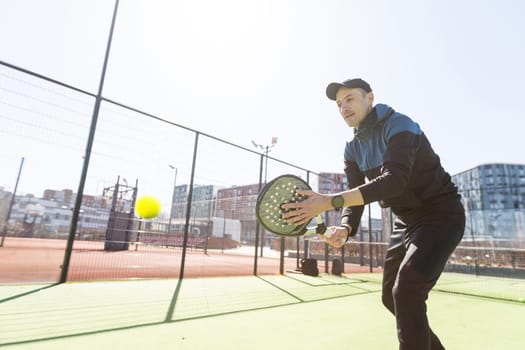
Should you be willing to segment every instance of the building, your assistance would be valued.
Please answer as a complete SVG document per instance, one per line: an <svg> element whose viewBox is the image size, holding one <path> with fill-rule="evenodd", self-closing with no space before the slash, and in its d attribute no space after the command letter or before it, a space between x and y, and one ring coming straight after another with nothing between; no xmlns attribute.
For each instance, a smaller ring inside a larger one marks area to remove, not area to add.
<svg viewBox="0 0 525 350"><path fill-rule="evenodd" d="M71 189L55 190L46 189L42 197L38 198L32 194L17 195L13 203L12 210L9 217L9 233L16 236L29 237L64 238L69 235L76 195ZM77 232L79 237L83 239L97 239L104 237L112 204L112 198L85 194L82 198L79 218L77 224ZM0 191L0 208L8 208L11 196L1 196L5 192ZM129 212L131 208L131 201L119 199L115 205L119 208L124 208ZM4 215L3 220L7 214L7 209Z"/></svg>
<svg viewBox="0 0 525 350"><path fill-rule="evenodd" d="M259 184L249 184L251 185L235 186L233 187L220 189L217 194L216 216L223 216L230 219L239 220L241 224L241 237L242 241L251 242L255 242L256 232L256 217L255 210L257 198L259 190Z"/></svg>
<svg viewBox="0 0 525 350"><path fill-rule="evenodd" d="M481 238L506 240L525 239L525 164L515 164L493 163L481 165L452 176L454 182L457 186L462 196L462 201L466 210L467 218L465 235L464 239Z"/></svg>
<svg viewBox="0 0 525 350"><path fill-rule="evenodd" d="M31 194L27 195L17 195L14 201L9 223L16 236L31 237L62 238L68 236L71 223L73 207L73 198L67 201L63 201L61 195L54 197L38 198ZM103 235L106 228L111 204L110 199L102 197L86 196L86 203L83 201L77 226L78 233L81 238L94 238ZM63 195L62 190L56 192Z"/></svg>
<svg viewBox="0 0 525 350"><path fill-rule="evenodd" d="M215 215L215 199L218 188L213 185L194 185L192 193L192 197L191 218L197 219L210 218ZM189 185L184 184L182 185L177 185L174 190L173 196L172 211L171 218L176 219L177 223L181 221L180 219L185 219L187 210L187 202L189 191Z"/></svg>
<svg viewBox="0 0 525 350"><path fill-rule="evenodd" d="M194 185L192 196L191 210L189 223L190 227L189 231L193 235L206 236L213 235L216 229L212 223L217 222L217 218L230 221L240 222L241 241L252 241L255 237L255 208L259 185L257 184L250 185L236 186L225 188L221 188L211 185ZM186 221L187 201L190 187L186 184L176 186L173 197L172 218L172 224L176 233L180 233L184 231L184 226Z"/></svg>

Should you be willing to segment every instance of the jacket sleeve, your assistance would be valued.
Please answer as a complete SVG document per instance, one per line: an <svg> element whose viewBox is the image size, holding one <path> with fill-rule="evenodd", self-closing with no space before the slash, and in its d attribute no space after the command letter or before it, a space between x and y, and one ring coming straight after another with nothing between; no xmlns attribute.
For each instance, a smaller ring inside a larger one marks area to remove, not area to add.
<svg viewBox="0 0 525 350"><path fill-rule="evenodd" d="M349 225L352 229L349 235L349 237L355 236L358 230L361 218L365 206L361 205L360 206L346 207L342 210L341 223L343 225ZM347 177L348 183L348 188L350 189L358 187L364 183L364 176L360 170L357 164L353 161L345 160L345 166L344 170Z"/></svg>
<svg viewBox="0 0 525 350"><path fill-rule="evenodd" d="M395 134L388 139L386 151L383 156L383 161L380 175L369 182L360 186L359 188L361 192L365 203L368 203L400 196L405 192L412 174L414 163L421 139L421 135L410 130L406 130Z"/></svg>

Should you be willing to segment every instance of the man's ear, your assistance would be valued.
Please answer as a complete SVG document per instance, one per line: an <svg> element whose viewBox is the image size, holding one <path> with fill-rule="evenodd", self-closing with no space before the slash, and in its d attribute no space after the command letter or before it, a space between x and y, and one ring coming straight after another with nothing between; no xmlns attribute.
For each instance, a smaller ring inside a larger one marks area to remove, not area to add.
<svg viewBox="0 0 525 350"><path fill-rule="evenodd" d="M367 101L369 106L373 106L374 99L374 95L372 91L368 93L366 97L367 99Z"/></svg>

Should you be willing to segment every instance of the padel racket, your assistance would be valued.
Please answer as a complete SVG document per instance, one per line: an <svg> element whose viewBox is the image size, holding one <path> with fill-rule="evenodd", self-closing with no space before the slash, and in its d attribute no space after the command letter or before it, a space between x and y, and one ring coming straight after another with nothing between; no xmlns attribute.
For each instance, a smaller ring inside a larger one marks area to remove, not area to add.
<svg viewBox="0 0 525 350"><path fill-rule="evenodd" d="M317 225L312 227L308 227L309 222L298 225L291 224L282 218L283 213L289 212L289 210L281 208L282 204L293 202L299 202L307 198L299 194L295 191L299 189L311 190L311 187L302 179L294 175L283 175L274 179L265 185L258 196L256 206L256 215L259 222L266 230L277 235L284 236L306 236L320 234L330 235L330 231L326 232L326 227L320 214L315 219Z"/></svg>

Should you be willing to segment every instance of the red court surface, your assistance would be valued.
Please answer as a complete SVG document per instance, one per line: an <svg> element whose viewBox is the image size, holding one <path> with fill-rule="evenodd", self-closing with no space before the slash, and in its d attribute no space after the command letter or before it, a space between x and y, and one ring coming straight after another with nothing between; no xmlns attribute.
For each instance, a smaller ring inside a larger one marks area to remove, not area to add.
<svg viewBox="0 0 525 350"><path fill-rule="evenodd" d="M76 241L71 258L67 281L155 278L176 278L180 276L182 248L140 245L136 246L131 244L128 250L114 252L104 251L104 242ZM0 283L55 282L59 280L66 246L66 240L7 237L0 251ZM255 248L248 246L234 249L208 249L206 253L201 249L187 249L184 270L184 277L200 277L254 275ZM257 256L257 274L279 274L279 252L267 249L263 253L263 257ZM285 257L284 262L284 270L297 270L298 259ZM320 261L319 267L322 271L325 265Z"/></svg>

